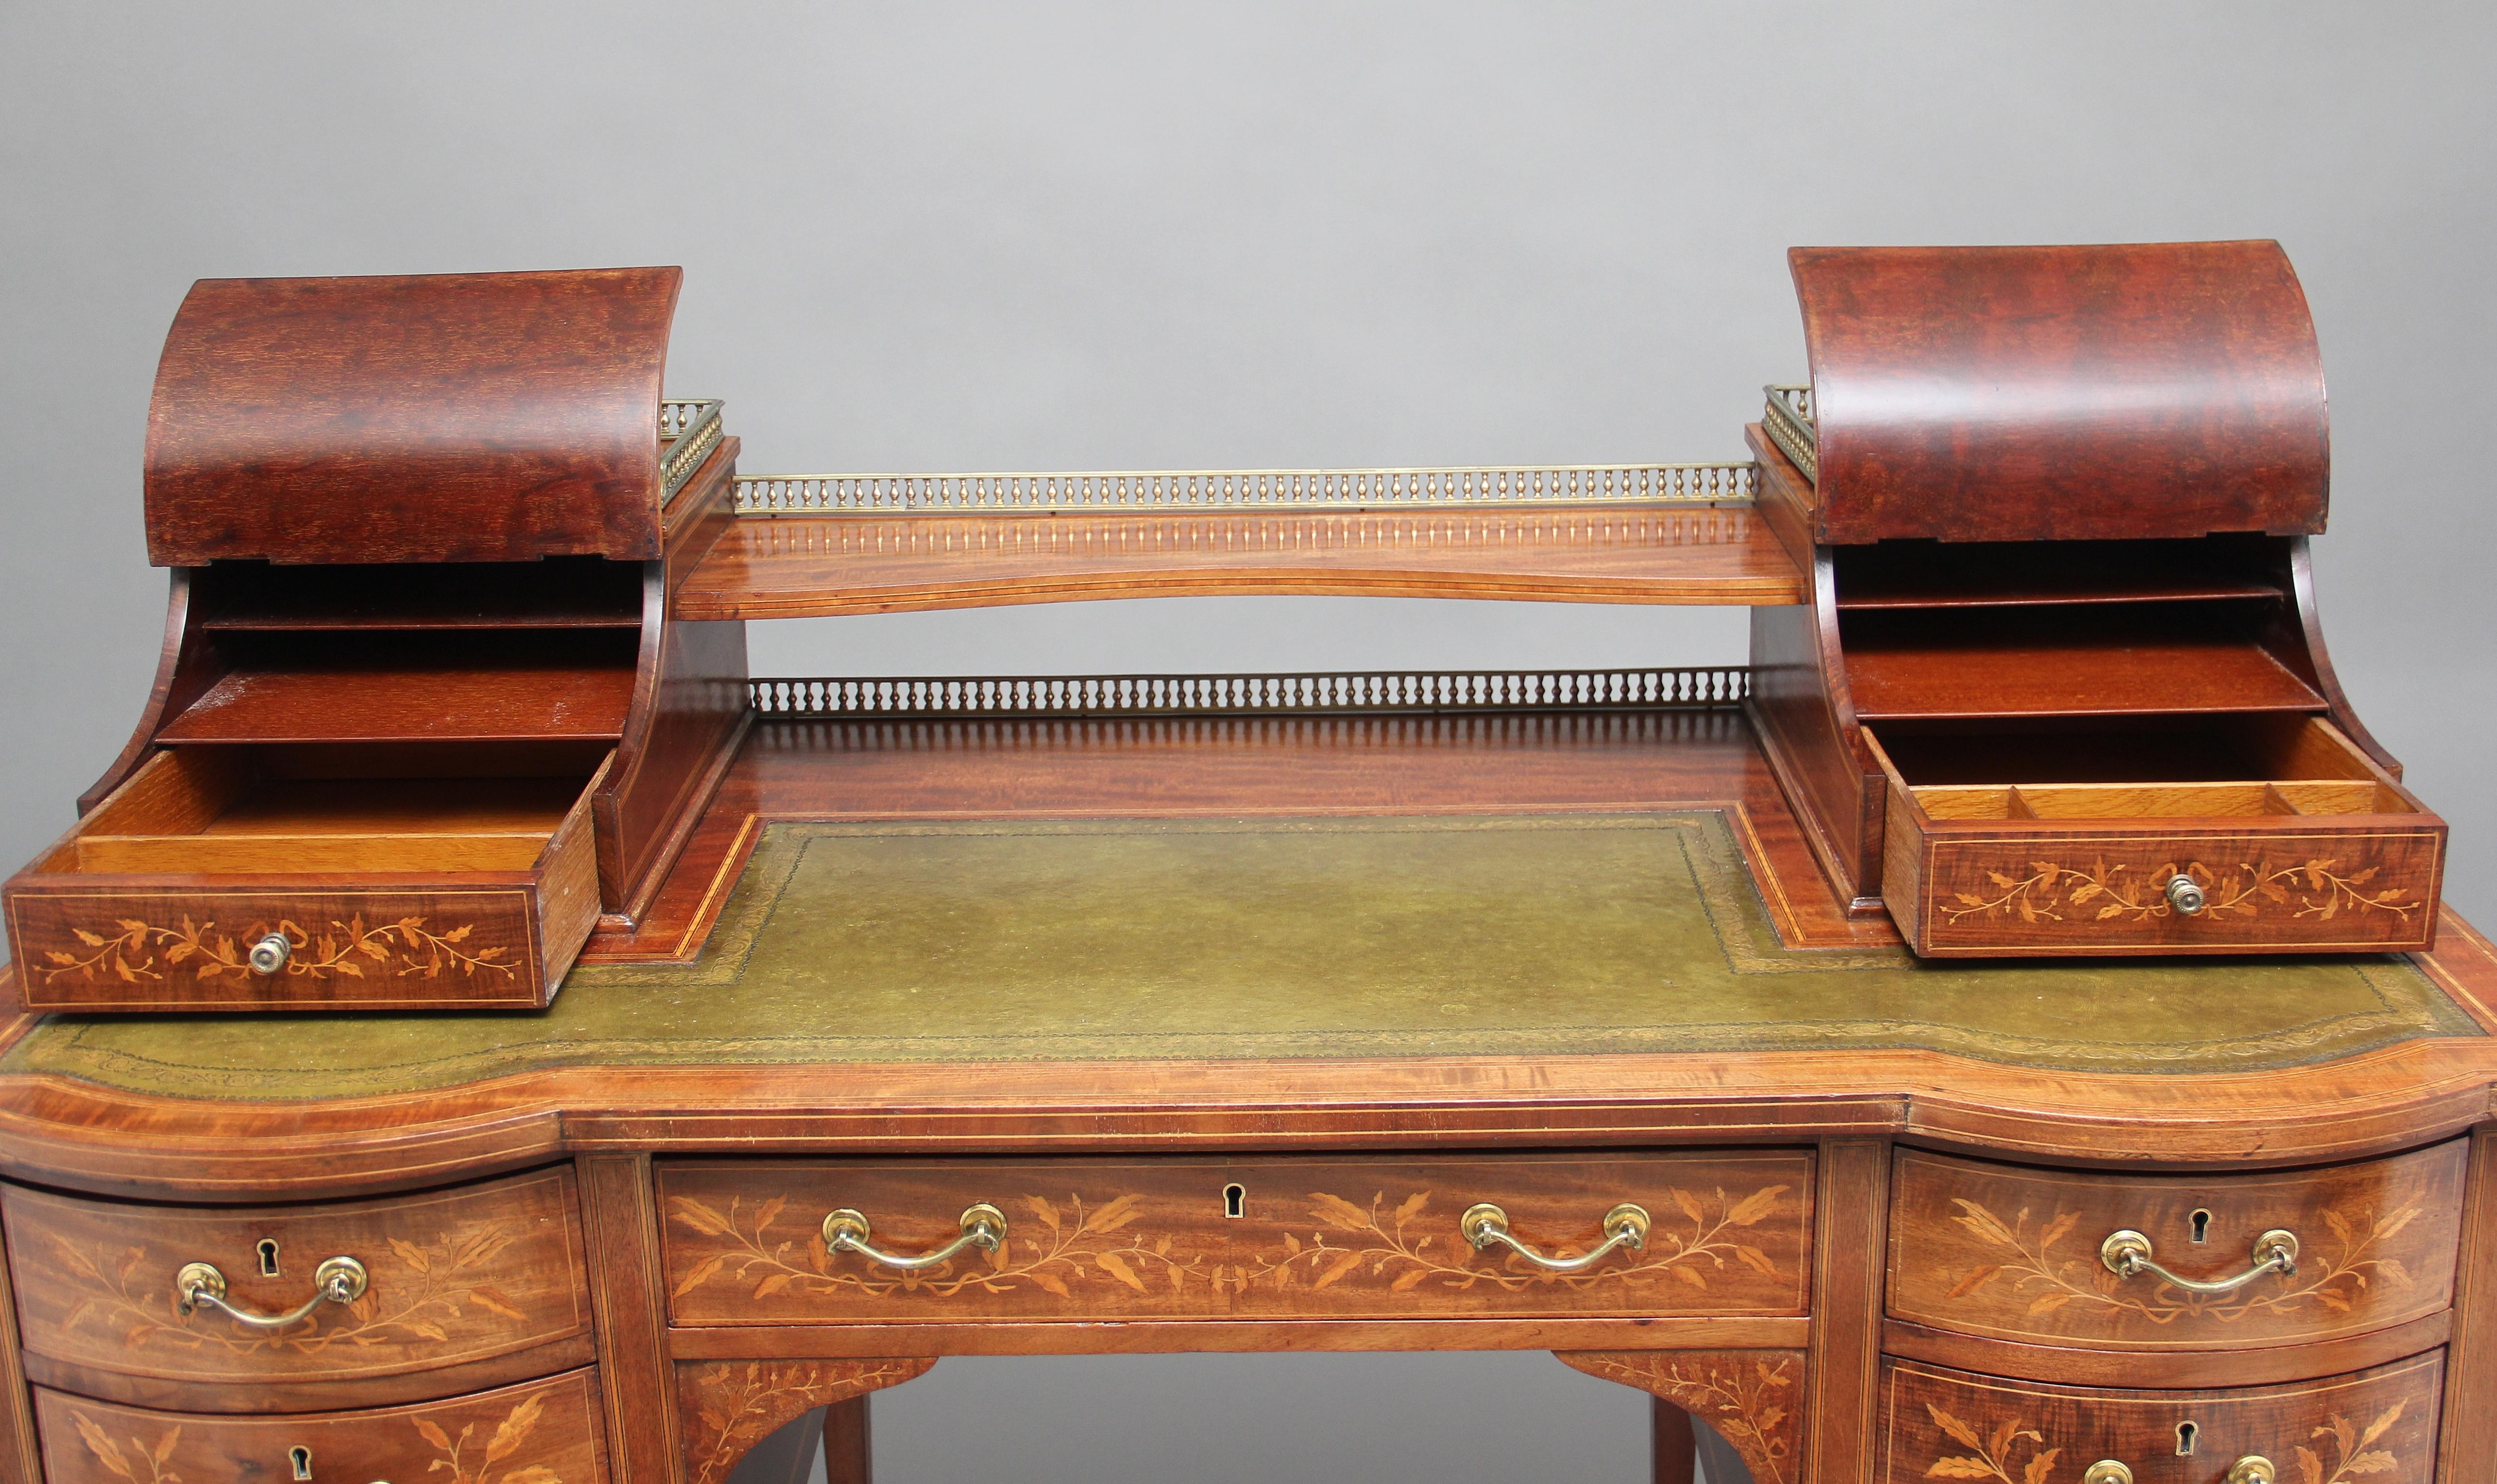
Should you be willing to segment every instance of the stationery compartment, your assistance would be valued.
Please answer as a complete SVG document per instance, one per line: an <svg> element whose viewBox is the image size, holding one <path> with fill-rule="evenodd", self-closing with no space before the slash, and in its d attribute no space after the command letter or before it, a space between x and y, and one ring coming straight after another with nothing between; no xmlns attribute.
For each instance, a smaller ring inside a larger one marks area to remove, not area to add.
<svg viewBox="0 0 2497 1484"><path fill-rule="evenodd" d="M162 750L5 891L10 924L32 1009L283 1008L331 1003L366 1007L543 1007L595 923L598 906L589 800L608 767L610 750L592 743L237 745Z"/></svg>
<svg viewBox="0 0 2497 1484"><path fill-rule="evenodd" d="M2447 827L2339 730L2318 715L2142 715L2047 723L2002 719L1868 725L1864 734L1888 785L1882 900L1919 954L2195 953L2429 948L2433 943Z"/></svg>

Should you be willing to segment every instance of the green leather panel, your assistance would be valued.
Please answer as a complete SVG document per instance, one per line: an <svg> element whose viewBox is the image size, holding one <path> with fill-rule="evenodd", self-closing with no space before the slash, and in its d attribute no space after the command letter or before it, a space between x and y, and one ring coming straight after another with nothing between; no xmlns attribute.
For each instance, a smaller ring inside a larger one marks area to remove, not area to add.
<svg viewBox="0 0 2497 1484"><path fill-rule="evenodd" d="M1554 815L781 824L769 829L702 957L692 963L577 968L547 1013L54 1018L0 1058L0 1071L62 1073L132 1090L209 1097L311 1098L422 1089L554 1065L1746 1053L1796 1049L1923 1048L2021 1066L2156 1074L2276 1068L2342 1057L2412 1037L2479 1035L2476 1025L2406 958L2374 957L1919 963L1903 952L1799 952L1780 946L1722 813L1689 812Z"/></svg>

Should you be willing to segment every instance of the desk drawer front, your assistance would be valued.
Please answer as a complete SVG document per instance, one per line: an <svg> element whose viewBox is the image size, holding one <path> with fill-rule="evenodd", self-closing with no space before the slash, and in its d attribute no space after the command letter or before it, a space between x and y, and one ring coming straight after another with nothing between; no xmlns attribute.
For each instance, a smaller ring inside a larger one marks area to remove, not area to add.
<svg viewBox="0 0 2497 1484"><path fill-rule="evenodd" d="M2459 1220L2467 1140L2406 1154L2323 1170L2202 1176L2136 1176L2026 1169L1903 1150L1895 1158L1889 1312L1895 1318L1978 1336L2059 1345L2196 1349L2310 1342L2370 1331L2438 1312L2450 1305L2459 1247ZM2225 1294L2196 1294L2144 1270L2121 1278L2102 1259L2102 1247L2118 1231L2139 1233L2150 1260L2194 1282L2225 1281L2253 1270L2264 1233L2287 1231L2297 1241L2294 1274L2268 1272Z"/></svg>
<svg viewBox="0 0 2497 1484"><path fill-rule="evenodd" d="M560 1169L440 1192L325 1206L223 1209L137 1206L0 1186L23 1347L44 1375L86 1391L157 1396L162 1389L87 1384L77 1375L93 1372L195 1387L345 1380L444 1370L587 1335L589 1326L573 1175ZM203 1305L181 1312L176 1278L190 1263L212 1265L226 1283L225 1302L260 1315L284 1315L319 1292L316 1271L332 1257L351 1257L367 1275L363 1293L349 1303L320 1302L302 1321L280 1330L258 1330ZM283 1402L218 1399L218 1409L258 1409ZM278 1276L263 1277L264 1244L275 1244L266 1257Z"/></svg>
<svg viewBox="0 0 2497 1484"><path fill-rule="evenodd" d="M1429 1318L1531 1315L1793 1315L1806 1311L1812 1158L1804 1152L1449 1158L942 1162L676 1163L660 1172L673 1321L687 1326L830 1322L1274 1317ZM899 1258L930 1252L964 1236L966 1212L984 1202L1005 1220L1001 1250L972 1248L923 1272L897 1271L853 1251L830 1252L821 1231L828 1214L848 1209L867 1218L869 1245ZM1578 1273L1550 1272L1493 1238L1479 1247L1460 1230L1468 1212L1488 1203L1512 1240L1561 1261L1587 1255L1623 1222L1615 1209L1635 1204L1648 1218L1643 1247L1618 1247Z"/></svg>
<svg viewBox="0 0 2497 1484"><path fill-rule="evenodd" d="M594 1371L586 1370L470 1397L395 1408L273 1417L234 1418L147 1410L96 1403L39 1388L36 1397L47 1484L215 1484L225 1480L365 1484L367 1480L458 1484L604 1484L606 1470Z"/></svg>
<svg viewBox="0 0 2497 1484"><path fill-rule="evenodd" d="M2239 1459L2267 1459L2284 1484L2433 1484L2444 1356L2442 1350L2370 1371L2273 1387L2197 1391L2125 1391L2050 1386L1997 1379L1897 1360L1884 1365L1883 1457L1879 1478L1892 1484L1949 1478L2069 1484L2102 1460L2123 1464L2137 1484L2218 1484Z"/></svg>
<svg viewBox="0 0 2497 1484"><path fill-rule="evenodd" d="M546 1003L537 894L526 885L453 890L211 890L127 879L67 877L20 881L8 903L28 1008L72 1011L161 1009L241 1010L331 1005L351 1008L537 1008ZM249 961L254 946L275 934L289 940L284 967L259 973Z"/></svg>

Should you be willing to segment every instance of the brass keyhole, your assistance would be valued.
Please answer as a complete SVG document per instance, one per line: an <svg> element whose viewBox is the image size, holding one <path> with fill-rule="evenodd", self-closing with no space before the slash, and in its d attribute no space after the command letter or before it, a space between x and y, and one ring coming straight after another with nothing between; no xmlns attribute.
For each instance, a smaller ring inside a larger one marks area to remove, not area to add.
<svg viewBox="0 0 2497 1484"><path fill-rule="evenodd" d="M289 1454L293 1479L299 1481L308 1481L312 1479L310 1449L300 1445L290 1449Z"/></svg>
<svg viewBox="0 0 2497 1484"><path fill-rule="evenodd" d="M2196 1210L2190 1215L2191 1241L2196 1244L2202 1244L2206 1242L2212 1218L2211 1213L2206 1210Z"/></svg>
<svg viewBox="0 0 2497 1484"><path fill-rule="evenodd" d="M2198 1436L2198 1425L2191 1421L2178 1423L2175 1431L2177 1441L2175 1452L2178 1457L2189 1457L2194 1455Z"/></svg>
<svg viewBox="0 0 2497 1484"><path fill-rule="evenodd" d="M260 1276L267 1278L281 1277L279 1262L279 1245L274 1239L261 1239L256 1247Z"/></svg>
<svg viewBox="0 0 2497 1484"><path fill-rule="evenodd" d="M1225 1217L1238 1218L1245 1216L1245 1186L1236 1183L1224 1185L1222 1194Z"/></svg>

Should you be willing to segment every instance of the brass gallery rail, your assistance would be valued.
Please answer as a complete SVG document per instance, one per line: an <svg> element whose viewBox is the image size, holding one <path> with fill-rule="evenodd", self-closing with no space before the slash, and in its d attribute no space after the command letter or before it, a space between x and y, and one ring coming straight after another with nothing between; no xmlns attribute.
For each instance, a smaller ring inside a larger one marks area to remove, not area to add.
<svg viewBox="0 0 2497 1484"><path fill-rule="evenodd" d="M1480 672L1385 672L1171 676L754 679L747 683L757 716L775 719L1458 712L1528 710L1718 709L1738 706L1750 693L1750 671L1743 667L1677 667L1583 671Z"/></svg>

